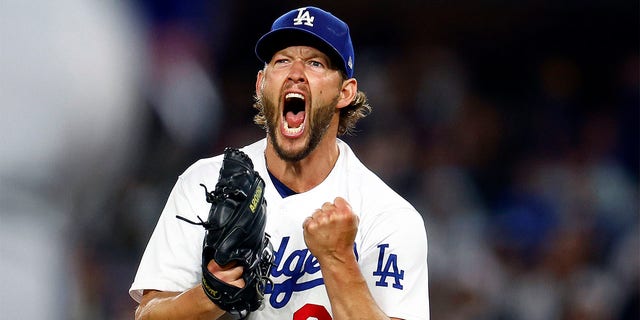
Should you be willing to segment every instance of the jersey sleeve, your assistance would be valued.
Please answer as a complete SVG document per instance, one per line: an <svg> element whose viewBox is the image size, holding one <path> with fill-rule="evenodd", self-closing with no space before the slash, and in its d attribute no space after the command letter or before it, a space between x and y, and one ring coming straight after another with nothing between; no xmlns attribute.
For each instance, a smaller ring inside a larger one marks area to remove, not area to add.
<svg viewBox="0 0 640 320"><path fill-rule="evenodd" d="M203 214L208 214L206 207L202 207L201 203L206 203L203 190L201 194L201 201L193 201L198 199L197 187L191 186L185 186L185 179L179 177L172 190L139 264L138 270L129 292L132 298L139 302L142 296L143 291L147 289L178 292L184 291L199 283L201 276L201 262L202 242L204 235L204 231L202 227L189 224L176 218L176 214L197 222L198 209ZM195 208L192 202L199 203Z"/></svg>
<svg viewBox="0 0 640 320"><path fill-rule="evenodd" d="M429 319L428 274L427 259L427 242L425 226L421 215L412 208L398 208L378 214L361 225L360 245L356 244L356 250L360 250L358 254L358 262L372 294L378 305L388 316L406 319Z"/></svg>

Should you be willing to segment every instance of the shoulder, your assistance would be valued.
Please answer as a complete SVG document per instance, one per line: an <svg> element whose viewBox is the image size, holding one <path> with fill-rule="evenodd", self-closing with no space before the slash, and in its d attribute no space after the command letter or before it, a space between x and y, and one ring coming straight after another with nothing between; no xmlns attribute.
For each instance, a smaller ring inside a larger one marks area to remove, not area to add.
<svg viewBox="0 0 640 320"><path fill-rule="evenodd" d="M411 203L410 203L394 190L376 174L364 165L346 143L340 141L339 145L345 157L343 166L349 181L345 181L349 187L348 193L351 202L361 209L361 213L369 218L385 216L395 218L402 216L413 222L422 221L422 217Z"/></svg>
<svg viewBox="0 0 640 320"><path fill-rule="evenodd" d="M192 164L179 176L179 180L188 184L197 186L200 184L210 185L214 186L218 179L219 173L223 160L223 154L219 154L214 156L197 160ZM264 160L264 149L266 145L265 139L262 139L239 149L247 154L251 159L255 166L260 166Z"/></svg>

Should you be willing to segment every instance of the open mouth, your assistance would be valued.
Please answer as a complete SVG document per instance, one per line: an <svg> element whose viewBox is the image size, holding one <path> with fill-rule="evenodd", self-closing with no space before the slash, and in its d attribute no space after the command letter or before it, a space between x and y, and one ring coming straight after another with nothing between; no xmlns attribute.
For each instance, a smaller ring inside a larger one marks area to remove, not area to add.
<svg viewBox="0 0 640 320"><path fill-rule="evenodd" d="M296 137L302 134L304 130L306 113L305 110L305 96L299 93L287 93L285 96L283 112L283 135L290 137Z"/></svg>

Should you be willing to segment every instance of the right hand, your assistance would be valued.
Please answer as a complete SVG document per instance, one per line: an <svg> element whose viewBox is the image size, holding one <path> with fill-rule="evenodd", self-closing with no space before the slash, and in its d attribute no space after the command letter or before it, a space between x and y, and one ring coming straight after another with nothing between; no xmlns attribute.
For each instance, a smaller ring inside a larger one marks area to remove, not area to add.
<svg viewBox="0 0 640 320"><path fill-rule="evenodd" d="M207 268L214 276L220 280L225 282L230 285L235 286L242 289L245 285L245 281L242 277L244 270L243 266L238 266L234 263L224 266L219 266L213 259L208 263Z"/></svg>

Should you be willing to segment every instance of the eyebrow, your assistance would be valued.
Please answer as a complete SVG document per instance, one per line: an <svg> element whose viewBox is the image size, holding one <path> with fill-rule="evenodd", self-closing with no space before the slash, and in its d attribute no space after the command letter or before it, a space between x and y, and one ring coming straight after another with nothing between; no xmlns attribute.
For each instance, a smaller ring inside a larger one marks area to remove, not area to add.
<svg viewBox="0 0 640 320"><path fill-rule="evenodd" d="M337 64L332 60L331 56L316 48L312 47L301 49L291 49L289 47L278 51L273 55L272 59L278 56L291 57L294 55L294 52L300 52L304 60L315 59L321 59L329 69L341 70L340 69Z"/></svg>

